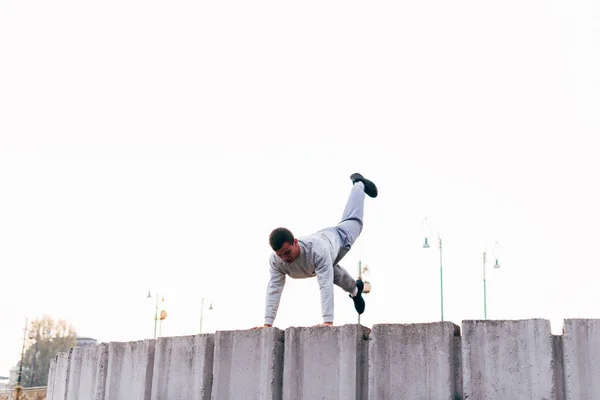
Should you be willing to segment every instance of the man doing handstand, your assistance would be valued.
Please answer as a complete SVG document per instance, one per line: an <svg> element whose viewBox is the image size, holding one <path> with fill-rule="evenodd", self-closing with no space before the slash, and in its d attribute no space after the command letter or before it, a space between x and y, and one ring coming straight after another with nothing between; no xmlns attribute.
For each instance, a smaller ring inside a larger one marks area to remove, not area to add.
<svg viewBox="0 0 600 400"><path fill-rule="evenodd" d="M362 231L363 223L363 213L365 193L373 198L377 197L378 191L375 184L358 173L349 176L353 184L341 221L335 226L323 229L309 236L296 238L287 228L277 228L272 231L269 237L269 243L274 252L270 258L270 280L267 288L266 309L265 314L264 327L271 327L275 319L287 274L292 278L308 278L316 276L320 289L323 321L323 325L333 325L334 315L333 284L337 285L347 292L352 299L356 310L361 315L365 309L365 302L362 296L363 288L363 283L360 279L354 280L347 271L338 264L351 248Z"/></svg>

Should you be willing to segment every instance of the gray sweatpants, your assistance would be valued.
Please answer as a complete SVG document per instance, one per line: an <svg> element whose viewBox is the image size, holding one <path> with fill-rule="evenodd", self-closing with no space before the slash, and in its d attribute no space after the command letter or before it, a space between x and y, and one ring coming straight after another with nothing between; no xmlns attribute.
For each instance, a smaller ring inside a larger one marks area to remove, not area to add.
<svg viewBox="0 0 600 400"><path fill-rule="evenodd" d="M338 264L351 248L362 231L363 225L363 214L365 194L364 191L364 184L361 182L357 182L353 186L346 204L341 221L332 229L336 230L341 238L343 247L339 251L338 255L334 263L334 284L340 287L347 292L352 293L356 286L356 281L343 267Z"/></svg>

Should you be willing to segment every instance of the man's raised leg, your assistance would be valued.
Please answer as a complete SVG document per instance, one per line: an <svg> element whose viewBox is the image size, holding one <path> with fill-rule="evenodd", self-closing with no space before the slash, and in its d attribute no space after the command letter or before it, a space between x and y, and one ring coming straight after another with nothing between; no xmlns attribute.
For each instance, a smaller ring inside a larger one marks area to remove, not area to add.
<svg viewBox="0 0 600 400"><path fill-rule="evenodd" d="M378 192L374 183L357 173L351 175L351 179L354 185L353 185L344 210L341 222L336 226L344 242L344 247L347 252L357 239L361 232L363 227L364 204L365 194L371 197L376 197ZM344 254L336 260L339 261Z"/></svg>

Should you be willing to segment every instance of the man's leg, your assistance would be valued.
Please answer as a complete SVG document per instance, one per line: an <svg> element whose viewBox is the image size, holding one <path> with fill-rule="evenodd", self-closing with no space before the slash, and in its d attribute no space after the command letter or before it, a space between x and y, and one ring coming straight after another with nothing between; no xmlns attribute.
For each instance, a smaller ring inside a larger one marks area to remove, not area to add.
<svg viewBox="0 0 600 400"><path fill-rule="evenodd" d="M362 293L364 286L361 280L355 281L345 269L341 267L338 263L352 247L362 231L363 225L364 204L365 194L371 197L376 197L378 193L375 184L361 175L356 173L351 176L353 186L346 204L343 214L341 222L335 227L342 241L342 247L334 263L334 283L350 294L356 310L361 315L365 309L365 302L362 297Z"/></svg>
<svg viewBox="0 0 600 400"><path fill-rule="evenodd" d="M335 228L338 232L342 241L342 247L338 256L335 262L337 264L351 248L359 236L362 231L363 225L364 203L365 195L363 182L356 182L352 188L343 213L342 219Z"/></svg>
<svg viewBox="0 0 600 400"><path fill-rule="evenodd" d="M362 293L364 286L363 282L361 280L355 281L345 269L338 264L334 265L334 284L340 287L347 292L348 292L354 303L355 310L360 314L364 313L365 307L365 302L362 296Z"/></svg>
<svg viewBox="0 0 600 400"><path fill-rule="evenodd" d="M356 288L356 282L354 278L342 267L338 263L334 267L334 284L338 286L348 293L353 294Z"/></svg>
<svg viewBox="0 0 600 400"><path fill-rule="evenodd" d="M365 194L373 198L378 196L378 190L375 184L358 173L354 173L350 177L353 183L353 187L351 191L340 223L336 226L343 240L343 247L347 252L354 243L362 231L363 223L364 204ZM338 261L346 254L342 251L337 261Z"/></svg>

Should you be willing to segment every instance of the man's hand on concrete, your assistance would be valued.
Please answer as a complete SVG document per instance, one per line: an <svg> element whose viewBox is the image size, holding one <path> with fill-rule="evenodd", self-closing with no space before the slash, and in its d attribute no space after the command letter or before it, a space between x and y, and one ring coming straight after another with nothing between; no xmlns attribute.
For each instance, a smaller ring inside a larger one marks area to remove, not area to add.
<svg viewBox="0 0 600 400"><path fill-rule="evenodd" d="M251 330L261 329L271 327L273 326L269 324L264 324L263 326L259 326L251 328Z"/></svg>
<svg viewBox="0 0 600 400"><path fill-rule="evenodd" d="M333 326L333 322L324 322L324 323L316 325L315 326L315 327L328 326Z"/></svg>

